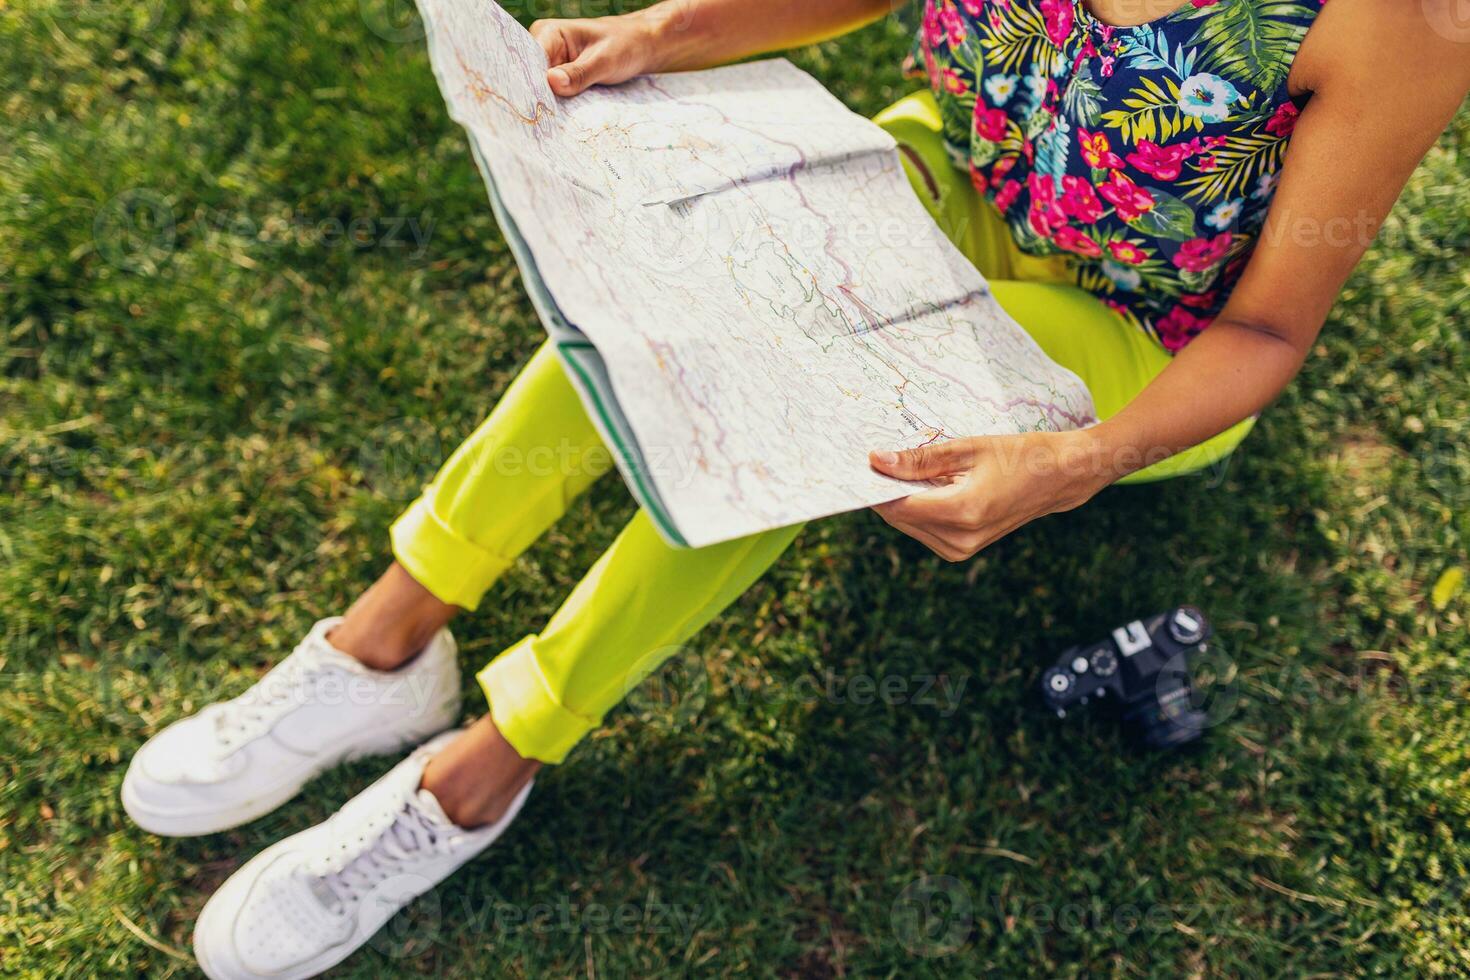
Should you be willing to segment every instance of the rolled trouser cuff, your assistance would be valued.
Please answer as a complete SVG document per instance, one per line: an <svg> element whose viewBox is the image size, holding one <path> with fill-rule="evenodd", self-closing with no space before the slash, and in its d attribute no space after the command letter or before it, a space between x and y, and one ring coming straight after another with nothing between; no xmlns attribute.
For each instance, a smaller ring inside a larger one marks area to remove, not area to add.
<svg viewBox="0 0 1470 980"><path fill-rule="evenodd" d="M501 735L524 758L536 759L544 763L560 763L577 743L599 724L599 720L580 715L561 704L552 693L537 662L533 646L535 636L528 636L504 652L480 671L477 678L488 701L492 718Z"/></svg>
<svg viewBox="0 0 1470 980"><path fill-rule="evenodd" d="M391 526L390 536L394 557L416 581L442 602L471 610L476 608L487 590L511 564L512 560L483 548L454 532L434 512L430 491L419 497Z"/></svg>

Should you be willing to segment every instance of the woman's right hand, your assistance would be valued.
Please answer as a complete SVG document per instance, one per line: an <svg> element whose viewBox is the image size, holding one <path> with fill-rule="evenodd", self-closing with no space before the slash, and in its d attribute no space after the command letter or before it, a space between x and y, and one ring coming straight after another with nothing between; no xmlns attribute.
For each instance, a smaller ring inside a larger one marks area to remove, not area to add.
<svg viewBox="0 0 1470 980"><path fill-rule="evenodd" d="M596 18L539 20L530 25L530 32L545 50L548 60L547 81L555 95L566 97L572 96L595 84L616 84L637 75L659 70L659 21L641 12Z"/></svg>

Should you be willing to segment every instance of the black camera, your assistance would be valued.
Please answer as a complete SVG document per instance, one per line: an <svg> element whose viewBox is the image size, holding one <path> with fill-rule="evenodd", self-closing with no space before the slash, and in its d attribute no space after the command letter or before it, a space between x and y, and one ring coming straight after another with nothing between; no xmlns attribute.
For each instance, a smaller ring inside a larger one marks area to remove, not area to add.
<svg viewBox="0 0 1470 980"><path fill-rule="evenodd" d="M1130 734L1149 749L1175 748L1198 740L1210 723L1207 714L1196 707L1189 661L1195 654L1207 652L1212 629L1201 610L1187 605L1118 627L1109 638L1096 643L1068 648L1042 676L1042 696L1047 706L1063 717L1071 707L1099 700L1113 704Z"/></svg>

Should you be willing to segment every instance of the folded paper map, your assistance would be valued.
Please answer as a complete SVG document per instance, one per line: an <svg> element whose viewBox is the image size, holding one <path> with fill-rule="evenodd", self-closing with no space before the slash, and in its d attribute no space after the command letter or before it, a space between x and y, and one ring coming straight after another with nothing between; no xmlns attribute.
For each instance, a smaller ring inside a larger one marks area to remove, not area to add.
<svg viewBox="0 0 1470 980"><path fill-rule="evenodd" d="M545 82L546 58L530 34L491 0L417 0L426 25L431 61L451 114L465 129L534 305L627 484L665 537L675 545L700 546L905 496L919 487L874 473L866 454L964 436L1076 427L1093 422L1093 403L1080 379L1048 358L994 300L983 278L938 229L909 186L891 137L848 109L810 77L780 58L699 72L647 76L561 100Z"/></svg>

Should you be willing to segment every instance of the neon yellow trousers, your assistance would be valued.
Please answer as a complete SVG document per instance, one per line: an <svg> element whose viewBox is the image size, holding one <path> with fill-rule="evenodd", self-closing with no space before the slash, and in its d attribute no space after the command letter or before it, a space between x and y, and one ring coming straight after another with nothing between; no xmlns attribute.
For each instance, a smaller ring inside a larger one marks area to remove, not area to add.
<svg viewBox="0 0 1470 980"><path fill-rule="evenodd" d="M701 549L676 549L666 545L640 509L539 633L527 636L492 660L478 675L497 728L522 756L559 763L623 696L756 580L784 551L801 528L796 525ZM452 455L422 494L395 523L390 534L395 558L413 577L443 602L474 609L495 580L612 462L549 344L542 346L504 394L487 419ZM1064 283L1066 267L1019 253L998 214L948 162L939 133L939 116L926 93L897 102L877 118L901 143L911 184L942 227L990 280L997 299L1054 359L1075 371L1089 386L1102 418L1120 409L1167 364L1170 356L1092 296ZM1247 424L1134 476L1155 479L1198 468L1225 455L1244 435Z"/></svg>

